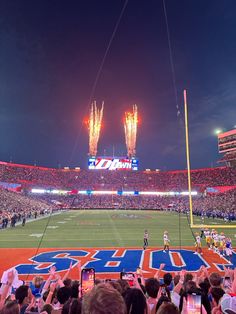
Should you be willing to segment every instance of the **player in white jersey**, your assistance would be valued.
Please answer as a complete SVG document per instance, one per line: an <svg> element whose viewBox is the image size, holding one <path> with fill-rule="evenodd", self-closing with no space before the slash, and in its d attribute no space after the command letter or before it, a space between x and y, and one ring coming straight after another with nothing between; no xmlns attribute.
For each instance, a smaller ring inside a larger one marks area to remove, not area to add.
<svg viewBox="0 0 236 314"><path fill-rule="evenodd" d="M211 234L210 232L211 238L211 248L214 249L214 241L215 229L212 229Z"/></svg>
<svg viewBox="0 0 236 314"><path fill-rule="evenodd" d="M213 236L214 251L217 253L219 253L219 236L217 231L216 230Z"/></svg>
<svg viewBox="0 0 236 314"><path fill-rule="evenodd" d="M201 238L199 234L200 233L195 233L195 241L196 239L195 244L195 250L194 254L198 254L198 253L202 255L203 254L202 251L201 242Z"/></svg>
<svg viewBox="0 0 236 314"><path fill-rule="evenodd" d="M166 250L169 251L169 245L170 241L168 235L168 231L164 231L163 238L164 245L163 252L166 252Z"/></svg>

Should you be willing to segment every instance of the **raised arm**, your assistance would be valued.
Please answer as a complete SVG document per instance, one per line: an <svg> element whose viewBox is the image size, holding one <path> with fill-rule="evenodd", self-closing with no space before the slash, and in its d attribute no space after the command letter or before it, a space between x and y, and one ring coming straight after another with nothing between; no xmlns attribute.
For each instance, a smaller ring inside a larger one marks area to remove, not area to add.
<svg viewBox="0 0 236 314"><path fill-rule="evenodd" d="M51 280L54 278L56 270L56 267L54 266L52 266L49 271L49 276L45 283L44 288L43 286L43 291L47 291L50 285Z"/></svg>
<svg viewBox="0 0 236 314"><path fill-rule="evenodd" d="M66 280L69 276L70 272L72 268L72 263L71 261L69 268L63 277L62 279L63 283L65 279Z"/></svg>
<svg viewBox="0 0 236 314"><path fill-rule="evenodd" d="M160 268L159 268L154 276L154 279L155 277L158 281L160 278L161 272L164 268L165 266L164 262L163 264L160 264Z"/></svg>
<svg viewBox="0 0 236 314"><path fill-rule="evenodd" d="M0 300L0 311L3 308L5 301L9 293L9 291L12 287L12 284L15 277L15 274L13 270L9 272L8 271L7 278L7 283L2 285L4 285L4 286L2 294Z"/></svg>

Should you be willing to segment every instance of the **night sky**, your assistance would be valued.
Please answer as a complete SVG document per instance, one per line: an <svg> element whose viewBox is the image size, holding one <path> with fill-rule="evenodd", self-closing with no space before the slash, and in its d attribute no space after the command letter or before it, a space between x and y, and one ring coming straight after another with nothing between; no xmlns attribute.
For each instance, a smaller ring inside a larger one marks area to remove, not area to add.
<svg viewBox="0 0 236 314"><path fill-rule="evenodd" d="M140 116L137 145L137 152L141 168L182 169L186 168L183 120L183 89L187 88L188 94L190 134L191 164L193 168L214 166L219 156L217 150L217 137L212 133L214 129L220 127L226 130L233 128L236 122L236 0L165 0L166 6L174 64L178 104L181 113L177 115L176 102L171 67L166 24L162 0L129 0L108 53L93 95L92 88L113 31L125 1L117 0L70 1L46 0L31 1L19 0L0 0L0 160L19 163L34 164L45 166L78 166L85 168L87 164L88 142L88 133L83 121L88 114L89 98L96 99L98 104L105 100L104 123L98 149L100 155L112 155L113 144L116 155L121 156L126 154L123 125L124 111L129 110L134 102L138 105Z"/></svg>

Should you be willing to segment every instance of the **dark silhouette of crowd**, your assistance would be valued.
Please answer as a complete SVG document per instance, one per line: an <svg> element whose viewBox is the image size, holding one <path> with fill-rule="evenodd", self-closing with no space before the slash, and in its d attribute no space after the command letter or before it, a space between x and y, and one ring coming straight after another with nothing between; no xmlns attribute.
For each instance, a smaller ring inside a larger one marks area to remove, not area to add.
<svg viewBox="0 0 236 314"><path fill-rule="evenodd" d="M33 278L32 282L22 282L18 280L18 275L15 269L6 271L6 279L2 281L0 296L0 314L12 314L37 313L50 314L54 313L71 314L152 314L205 313L209 314L236 313L236 270L225 268L224 273L222 278L218 273L208 273L208 269L202 266L197 273L192 273L182 270L173 274L165 272L165 264L161 264L153 278L144 278L142 270L134 273L128 273L133 279L104 280L98 279L92 280L92 284L89 290L85 291L81 282L81 264L79 260L76 266L78 270L78 276L72 280L70 276L71 266L62 278L53 265L50 269L49 274L45 279L39 276Z"/></svg>

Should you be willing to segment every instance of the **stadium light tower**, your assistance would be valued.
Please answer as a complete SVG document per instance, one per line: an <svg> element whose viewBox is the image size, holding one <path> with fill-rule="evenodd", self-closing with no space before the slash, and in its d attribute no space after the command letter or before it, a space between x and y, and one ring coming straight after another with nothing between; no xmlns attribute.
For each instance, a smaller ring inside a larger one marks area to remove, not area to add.
<svg viewBox="0 0 236 314"><path fill-rule="evenodd" d="M218 135L223 132L223 130L218 128L214 130L214 134L217 135Z"/></svg>

